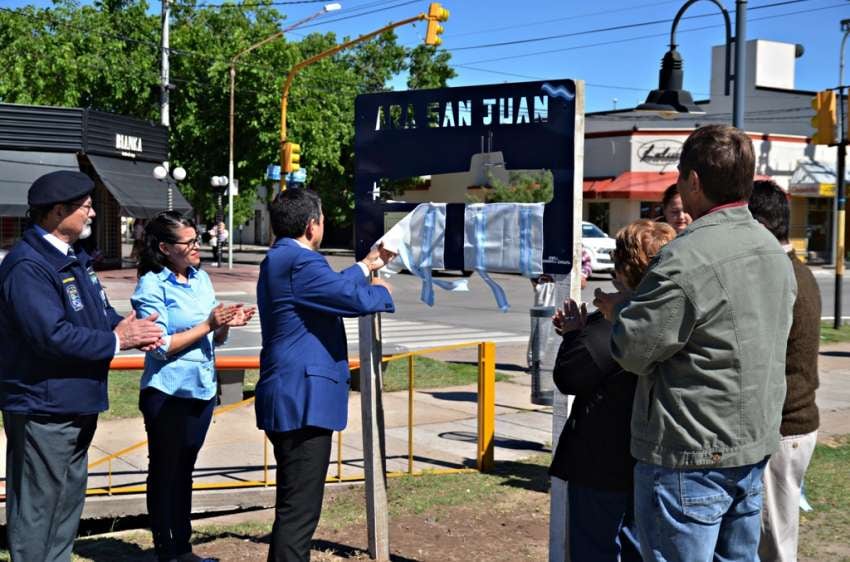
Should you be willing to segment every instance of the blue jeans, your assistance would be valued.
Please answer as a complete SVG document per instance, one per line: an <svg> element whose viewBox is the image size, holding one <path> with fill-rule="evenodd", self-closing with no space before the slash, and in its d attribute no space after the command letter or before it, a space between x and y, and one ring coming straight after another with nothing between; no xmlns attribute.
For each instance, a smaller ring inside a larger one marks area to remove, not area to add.
<svg viewBox="0 0 850 562"><path fill-rule="evenodd" d="M632 493L600 490L577 485L570 482L568 486L569 516L569 535L570 557L573 562L591 561L596 562L641 562L641 558L634 525Z"/></svg>
<svg viewBox="0 0 850 562"><path fill-rule="evenodd" d="M760 514L762 502L762 477L767 459L756 464L732 468L674 469L638 462L635 468L635 515L643 560L665 562L759 562L757 551L760 533Z"/></svg>

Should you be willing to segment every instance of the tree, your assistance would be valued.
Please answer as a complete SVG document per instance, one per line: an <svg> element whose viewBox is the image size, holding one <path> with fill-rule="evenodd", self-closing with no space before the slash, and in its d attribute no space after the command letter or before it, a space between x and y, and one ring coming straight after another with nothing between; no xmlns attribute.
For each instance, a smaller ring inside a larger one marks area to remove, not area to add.
<svg viewBox="0 0 850 562"><path fill-rule="evenodd" d="M502 202L509 202L526 203L549 202L553 196L553 176L550 170L536 170L534 171L510 171L509 176L509 182L505 183L492 176L490 178L491 189L484 192L484 200L474 196L470 196L470 201L491 203Z"/></svg>
<svg viewBox="0 0 850 562"><path fill-rule="evenodd" d="M410 66L410 72L407 84L409 89L445 88L449 79L456 78L457 74L449 65L451 54L446 50L437 51L437 47L422 44L414 48L409 52Z"/></svg>
<svg viewBox="0 0 850 562"><path fill-rule="evenodd" d="M159 118L160 17L149 12L146 0L98 0L92 5L79 6L75 0L58 0L49 8L0 9L0 57L10 63L0 77L0 99L5 102L73 107L89 107L158 122ZM270 5L235 4L220 8L196 6L189 1L174 5L171 30L171 81L176 87L171 96L170 161L187 169L188 176L179 186L202 220L214 216L217 196L209 185L210 176L226 174L228 157L229 61L236 53L278 31L285 16ZM289 97L288 137L302 145L302 160L308 171L308 186L321 194L330 230L346 230L353 221L354 101L359 94L385 90L391 78L410 69L410 87L443 86L455 73L448 67L449 53L416 47L410 51L399 45L392 30L374 40L306 68L295 79ZM240 59L236 80L235 129L235 166L241 189L233 207L237 225L252 217L257 187L267 182L264 177L267 165L279 161L280 95L286 73L296 62L338 43L335 34L313 33L294 43L285 38L269 43Z"/></svg>

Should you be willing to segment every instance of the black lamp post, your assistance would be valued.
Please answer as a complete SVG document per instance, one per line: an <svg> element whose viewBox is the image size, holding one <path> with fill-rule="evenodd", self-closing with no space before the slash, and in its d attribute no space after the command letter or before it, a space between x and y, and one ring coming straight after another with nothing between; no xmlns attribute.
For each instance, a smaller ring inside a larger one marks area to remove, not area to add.
<svg viewBox="0 0 850 562"><path fill-rule="evenodd" d="M691 114L698 115L706 112L694 103L691 93L683 88L683 59L676 49L677 45L675 37L676 30L680 20L687 9L699 0L688 0L677 12L672 25L670 37L670 48L663 58L660 72L658 89L651 91L645 102L637 107L636 111L648 111L666 114ZM744 37L746 0L736 0L736 27L737 35L734 41L736 48L736 65L733 119L733 124L739 128L743 126L744 88L742 83L744 74ZM730 70L731 52L733 43L729 13L718 0L708 0L719 8L724 18L726 39L725 60L725 95L729 95L731 76Z"/></svg>

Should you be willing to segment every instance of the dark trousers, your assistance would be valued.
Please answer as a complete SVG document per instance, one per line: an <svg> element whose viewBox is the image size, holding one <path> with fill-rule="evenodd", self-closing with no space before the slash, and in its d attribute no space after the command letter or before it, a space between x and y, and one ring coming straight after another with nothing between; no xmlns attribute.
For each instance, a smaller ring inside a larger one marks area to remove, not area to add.
<svg viewBox="0 0 850 562"><path fill-rule="evenodd" d="M569 540L571 560L575 561L614 562L638 562L642 560L634 520L633 495L631 491L622 492L599 490L574 484L570 482L568 486L569 516Z"/></svg>
<svg viewBox="0 0 850 562"><path fill-rule="evenodd" d="M67 562L71 560L71 553L85 499L87 479L87 451L97 426L97 414L80 416L30 415L3 412L4 428L7 439L7 488L6 509L9 550L12 562Z"/></svg>
<svg viewBox="0 0 850 562"><path fill-rule="evenodd" d="M277 468L276 509L268 558L268 562L309 562L311 540L318 523L321 512L325 481L329 463L332 435L331 430L312 427L307 427L292 431L279 433L267 433L273 445Z"/></svg>
<svg viewBox="0 0 850 562"><path fill-rule="evenodd" d="M156 554L160 560L167 560L190 552L192 475L196 459L210 425L215 399L205 400L174 397L153 388L145 388L140 395L140 409L143 414L148 437L149 463L147 483L147 504Z"/></svg>

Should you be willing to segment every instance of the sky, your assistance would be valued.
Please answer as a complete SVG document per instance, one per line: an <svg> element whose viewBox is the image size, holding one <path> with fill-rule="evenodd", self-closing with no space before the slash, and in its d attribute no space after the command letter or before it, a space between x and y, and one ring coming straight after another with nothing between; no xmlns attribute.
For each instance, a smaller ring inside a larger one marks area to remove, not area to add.
<svg viewBox="0 0 850 562"><path fill-rule="evenodd" d="M441 4L450 11L450 19L444 23L443 47L450 52L458 77L449 82L450 87L550 79L583 79L586 83L586 111L633 107L643 102L648 92L657 87L660 60L667 50L672 19L685 0L601 0L594 2L574 0L446 0ZM760 39L803 44L805 52L796 65L796 89L817 90L838 86L839 51L843 34L839 21L850 18L850 0L748 0L746 39ZM718 7L708 0L692 4L679 24L676 38L684 63L684 85L697 100L708 98L711 46L724 42L724 23ZM360 35L427 10L428 2L416 0L340 0L342 10L327 14L292 35L316 31L336 33L339 37ZM273 0L287 17L286 26L321 9L322 1L304 0L283 4L287 0ZM424 41L425 22L397 29L401 44L413 46ZM49 6L49 0L0 0L0 5L12 8L29 4ZM733 0L719 0L730 12L734 34L735 4ZM405 77L398 77L392 84L395 89L405 89ZM151 0L153 10L159 11L158 0ZM216 4L223 0L197 0Z"/></svg>

